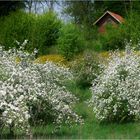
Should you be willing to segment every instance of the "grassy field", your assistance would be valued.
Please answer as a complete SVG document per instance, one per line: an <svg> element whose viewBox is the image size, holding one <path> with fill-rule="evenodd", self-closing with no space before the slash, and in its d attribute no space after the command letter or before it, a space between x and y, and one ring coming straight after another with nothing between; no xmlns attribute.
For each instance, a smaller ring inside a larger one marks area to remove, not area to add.
<svg viewBox="0 0 140 140"><path fill-rule="evenodd" d="M48 126L49 127L37 127L33 129L34 134L34 138L44 138L61 139L140 139L140 123L136 123L118 124L106 124L102 125L97 123L97 122L93 120L91 121L86 121L84 125L80 126L73 126L72 128L67 126L63 126L57 133L53 134L50 131L52 127Z"/></svg>
<svg viewBox="0 0 140 140"><path fill-rule="evenodd" d="M52 129L53 131L54 127L53 125L43 126L37 126L32 128L33 138L36 139L140 139L140 122L119 124L115 123L111 124L102 124L100 123L96 120L92 111L92 108L88 107L86 103L85 102L91 95L90 91L88 89L84 89L78 88L73 86L72 88L70 85L71 92L72 90L74 94L80 98L80 100L77 104L75 108L75 109L84 119L85 120L83 125L75 125L69 126L63 125L57 132L53 133L52 134ZM29 138L18 134L15 134L17 135L13 138ZM6 134L2 134L4 135L0 138L8 138L10 137Z"/></svg>

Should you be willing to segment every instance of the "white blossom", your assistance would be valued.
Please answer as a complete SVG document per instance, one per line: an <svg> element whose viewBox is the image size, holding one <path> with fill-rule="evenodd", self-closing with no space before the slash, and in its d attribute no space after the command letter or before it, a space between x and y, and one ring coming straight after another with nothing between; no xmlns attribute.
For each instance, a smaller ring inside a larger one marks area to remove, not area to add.
<svg viewBox="0 0 140 140"><path fill-rule="evenodd" d="M68 91L64 85L65 80L71 80L73 77L72 73L66 68L60 67L55 64L51 62L46 62L46 64L42 64L34 63L33 60L34 54L29 54L21 49L27 42L26 39L19 50L13 51L14 50L5 51L2 49L0 49L0 118L5 126L9 126L11 123L15 123L13 125L21 130L29 131L29 119L32 115L30 109L31 108L30 103L36 103L40 102L40 99L43 100L52 106L52 113L55 117L54 123L59 124L63 122L69 123L73 120L75 122L81 122L82 120L72 109L71 105L77 101L77 98ZM21 58L19 62L15 62L17 58Z"/></svg>
<svg viewBox="0 0 140 140"><path fill-rule="evenodd" d="M91 89L92 91L92 98L90 101L91 105L93 105L93 110L95 114L97 119L101 121L125 121L136 120L140 119L140 56L136 55L133 51L130 51L130 53L125 52L123 56L122 55L121 57L119 53L115 53L110 56L109 60L109 64L105 65L103 73L100 75L98 77L93 83L93 85Z"/></svg>

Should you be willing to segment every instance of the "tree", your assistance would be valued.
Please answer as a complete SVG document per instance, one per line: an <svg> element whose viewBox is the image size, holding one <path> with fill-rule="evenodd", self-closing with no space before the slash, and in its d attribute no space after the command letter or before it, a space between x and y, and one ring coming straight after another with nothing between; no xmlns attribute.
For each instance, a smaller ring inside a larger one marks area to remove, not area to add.
<svg viewBox="0 0 140 140"><path fill-rule="evenodd" d="M25 3L27 9L29 13L31 13L33 4L33 0L26 0Z"/></svg>
<svg viewBox="0 0 140 140"><path fill-rule="evenodd" d="M129 10L130 12L131 2L130 0L114 1L108 1L102 0L101 2L100 0L100 4L98 1L95 1L95 6L99 5L98 6L98 7L102 4L104 8L104 12L108 10L111 11L112 11L125 17L127 15L128 15ZM95 7L96 9L98 8L96 7Z"/></svg>
<svg viewBox="0 0 140 140"><path fill-rule="evenodd" d="M49 10L49 11L53 11L54 9L54 5L56 1L57 0L45 0L46 3Z"/></svg>
<svg viewBox="0 0 140 140"><path fill-rule="evenodd" d="M7 15L12 11L16 11L17 10L25 7L24 2L21 0L17 1L11 0L7 1L0 1L0 16L4 16Z"/></svg>
<svg viewBox="0 0 140 140"><path fill-rule="evenodd" d="M72 59L75 55L83 51L84 46L85 47L84 45L83 38L78 28L73 24L67 24L63 26L60 31L60 35L58 39L58 49L60 54L62 55L68 60Z"/></svg>
<svg viewBox="0 0 140 140"><path fill-rule="evenodd" d="M115 12L123 16L124 17L128 16L130 12L135 11L139 12L140 14L140 1L134 1L128 0L116 1L96 0L89 0L85 1L81 0L77 1L69 0L71 1L65 1L63 2L65 6L63 12L68 15L71 16L75 23L81 25L81 24L83 25L92 26L93 22L97 20L104 12L108 10L111 11Z"/></svg>
<svg viewBox="0 0 140 140"><path fill-rule="evenodd" d="M26 8L29 13L31 13L31 12L36 14L39 13L46 12L47 11L51 12L49 11L54 11L55 9L55 7L54 9L55 5L61 3L59 1L55 0L42 0L44 1L40 0L25 0L25 2Z"/></svg>
<svg viewBox="0 0 140 140"><path fill-rule="evenodd" d="M64 3L65 7L63 11L65 14L69 15L73 18L75 23L80 25L82 24L86 24L91 25L94 19L94 15L93 17L94 11L94 2L93 4L92 0L84 1L74 1L70 0L72 1L65 1Z"/></svg>

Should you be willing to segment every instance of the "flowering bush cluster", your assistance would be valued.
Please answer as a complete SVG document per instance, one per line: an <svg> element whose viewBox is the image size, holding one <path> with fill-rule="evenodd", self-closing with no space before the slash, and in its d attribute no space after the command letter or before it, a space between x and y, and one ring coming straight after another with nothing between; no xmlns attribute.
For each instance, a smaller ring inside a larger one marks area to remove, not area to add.
<svg viewBox="0 0 140 140"><path fill-rule="evenodd" d="M47 116L48 121L51 116L54 123L60 124L63 122L67 123L74 122L81 122L82 120L72 109L72 104L76 102L77 98L70 93L63 84L66 80L71 80L73 77L71 73L68 69L62 67L58 67L58 66L51 62L47 62L44 64L38 64L33 62L34 54L28 54L22 50L24 42L19 50L14 50L4 51L2 45L0 48L0 127L1 129L6 126L11 128L20 128L20 130L24 130L29 131L30 122L36 124L36 120L37 121L44 123L43 117ZM41 118L39 118L40 114L38 113L44 113L44 116ZM16 58L20 58L20 62L15 62Z"/></svg>
<svg viewBox="0 0 140 140"><path fill-rule="evenodd" d="M128 51L122 56L121 57L119 53L114 53L109 59L109 64L105 66L104 65L104 70L101 75L100 74L96 80L95 80L91 89L93 94L92 96L91 103L93 106L93 110L95 113L97 118L101 121L109 121L113 122L113 121L117 122L130 121L134 121L140 119L140 57L137 55L132 51Z"/></svg>

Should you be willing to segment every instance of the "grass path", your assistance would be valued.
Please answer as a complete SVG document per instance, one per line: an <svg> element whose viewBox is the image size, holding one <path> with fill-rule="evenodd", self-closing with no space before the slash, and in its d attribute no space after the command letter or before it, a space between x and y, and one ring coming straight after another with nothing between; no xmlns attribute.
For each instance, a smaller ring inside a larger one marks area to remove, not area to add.
<svg viewBox="0 0 140 140"><path fill-rule="evenodd" d="M118 123L110 124L102 124L98 123L94 116L93 111L92 113L92 108L88 107L85 101L91 97L91 94L89 90L87 89L83 89L79 88L75 85L69 85L69 88L73 94L74 93L80 100L79 103L76 105L75 110L84 118L85 122L83 125L73 125L72 127L64 125L57 133L52 134L51 131L54 127L50 125L51 126L43 127L37 127L33 129L33 131L35 138L40 138L59 139L140 139L140 122L131 123L117 124Z"/></svg>

